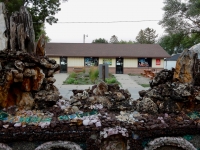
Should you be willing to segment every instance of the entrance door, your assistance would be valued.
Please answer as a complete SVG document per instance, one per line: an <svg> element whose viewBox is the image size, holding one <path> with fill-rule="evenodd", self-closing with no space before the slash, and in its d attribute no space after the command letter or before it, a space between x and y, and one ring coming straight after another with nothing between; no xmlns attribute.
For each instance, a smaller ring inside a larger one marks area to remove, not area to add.
<svg viewBox="0 0 200 150"><path fill-rule="evenodd" d="M116 58L116 74L123 74L123 58Z"/></svg>
<svg viewBox="0 0 200 150"><path fill-rule="evenodd" d="M60 57L60 73L67 73L67 57Z"/></svg>

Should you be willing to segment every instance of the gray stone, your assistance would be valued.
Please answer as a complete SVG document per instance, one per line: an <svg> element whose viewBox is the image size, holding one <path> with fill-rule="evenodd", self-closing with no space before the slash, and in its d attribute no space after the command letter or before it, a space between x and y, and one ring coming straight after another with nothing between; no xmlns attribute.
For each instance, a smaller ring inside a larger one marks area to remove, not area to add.
<svg viewBox="0 0 200 150"><path fill-rule="evenodd" d="M6 15L6 11L4 3L0 3L0 50L4 50L7 49L8 45L8 38L6 36L7 24L8 20Z"/></svg>

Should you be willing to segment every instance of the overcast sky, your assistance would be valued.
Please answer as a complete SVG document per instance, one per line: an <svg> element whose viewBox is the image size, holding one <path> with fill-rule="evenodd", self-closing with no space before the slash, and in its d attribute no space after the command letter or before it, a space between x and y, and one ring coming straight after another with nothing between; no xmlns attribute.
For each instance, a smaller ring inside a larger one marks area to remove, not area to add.
<svg viewBox="0 0 200 150"><path fill-rule="evenodd" d="M51 40L50 42L63 43L83 43L83 35L89 35L85 39L85 43L91 43L94 39L103 38L109 41L112 35L116 35L119 41L124 40L128 41L130 40L134 41L140 30L149 27L154 29L159 36L164 35L164 30L159 24L158 26L158 21L134 22L108 23L81 23L84 22L102 22L125 21L131 21L154 20L161 20L164 13L162 9L164 5L162 0L70 0L61 4L61 10L56 16L59 20L57 24L50 25L48 24L45 25L47 34ZM80 23L71 23L73 22L82 22Z"/></svg>

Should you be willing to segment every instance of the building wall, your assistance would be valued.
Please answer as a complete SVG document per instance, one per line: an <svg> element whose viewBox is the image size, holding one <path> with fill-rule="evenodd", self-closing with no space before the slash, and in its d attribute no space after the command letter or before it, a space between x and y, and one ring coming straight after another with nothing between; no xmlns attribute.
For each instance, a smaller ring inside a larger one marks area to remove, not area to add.
<svg viewBox="0 0 200 150"><path fill-rule="evenodd" d="M164 61L164 69L166 69L171 70L171 69L176 67L176 61Z"/></svg>
<svg viewBox="0 0 200 150"><path fill-rule="evenodd" d="M160 65L156 65L156 59L152 59L152 68L164 68L164 59L160 59Z"/></svg>
<svg viewBox="0 0 200 150"><path fill-rule="evenodd" d="M138 67L138 58L124 58L124 65L123 63L124 71L123 69L124 74L130 74L128 73L137 74L143 73L145 69L156 69L158 71L164 69L162 68L171 69L171 67L175 67L175 62L165 62L164 59L160 59L160 65L156 65L156 59L152 59L152 67ZM67 60L68 69L68 73L72 72L74 67L84 67L84 58L82 57L83 58L72 57L68 57ZM116 58L109 58L112 59L112 65L109 66L109 72L115 74L116 72ZM49 57L50 59L54 59L59 65L60 63L60 57ZM99 64L103 64L103 59L105 58L99 58ZM85 69L89 69L87 66Z"/></svg>
<svg viewBox="0 0 200 150"><path fill-rule="evenodd" d="M136 58L124 58L124 67L138 67L138 59Z"/></svg>
<svg viewBox="0 0 200 150"><path fill-rule="evenodd" d="M67 62L68 60L68 67L81 67L79 66L83 67L84 65L84 58L68 57Z"/></svg>

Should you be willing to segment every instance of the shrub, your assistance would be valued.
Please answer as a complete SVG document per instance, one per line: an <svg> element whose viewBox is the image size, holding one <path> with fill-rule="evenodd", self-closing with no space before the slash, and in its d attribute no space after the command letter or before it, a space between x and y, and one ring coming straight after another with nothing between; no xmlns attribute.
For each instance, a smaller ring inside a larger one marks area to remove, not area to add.
<svg viewBox="0 0 200 150"><path fill-rule="evenodd" d="M77 74L75 72L71 72L73 73L70 73L69 78L76 78Z"/></svg>
<svg viewBox="0 0 200 150"><path fill-rule="evenodd" d="M93 82L94 83L96 79L97 79L99 74L99 70L95 67L91 67L89 72L89 76L92 83Z"/></svg>
<svg viewBox="0 0 200 150"><path fill-rule="evenodd" d="M73 84L75 80L75 78L68 78L66 82L68 83L66 84Z"/></svg>
<svg viewBox="0 0 200 150"><path fill-rule="evenodd" d="M110 84L113 83L117 83L117 80L114 78L106 78L106 83Z"/></svg>
<svg viewBox="0 0 200 150"><path fill-rule="evenodd" d="M78 81L76 80L75 79L74 84L78 84Z"/></svg>

